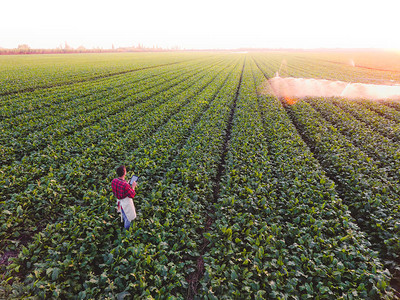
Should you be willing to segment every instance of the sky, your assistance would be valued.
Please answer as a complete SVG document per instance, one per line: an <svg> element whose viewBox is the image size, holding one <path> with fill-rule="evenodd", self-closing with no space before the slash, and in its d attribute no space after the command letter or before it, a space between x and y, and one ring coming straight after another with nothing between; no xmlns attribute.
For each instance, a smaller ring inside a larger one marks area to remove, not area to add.
<svg viewBox="0 0 400 300"><path fill-rule="evenodd" d="M140 44L150 47L157 45L164 48L179 47L183 49L226 49L249 48L371 48L400 49L400 41L398 15L398 2L394 0L273 0L139 0L114 0L110 1L98 0L21 0L15 1L3 0L0 7L0 48L15 48L21 44L27 44L32 48L55 48L66 43L75 48L82 46L89 48L100 47L105 48L134 46Z"/></svg>

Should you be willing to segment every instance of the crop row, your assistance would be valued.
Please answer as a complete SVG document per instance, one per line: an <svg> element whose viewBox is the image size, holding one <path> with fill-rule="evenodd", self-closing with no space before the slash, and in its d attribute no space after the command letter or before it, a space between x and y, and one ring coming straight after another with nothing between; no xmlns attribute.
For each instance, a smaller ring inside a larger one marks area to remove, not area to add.
<svg viewBox="0 0 400 300"><path fill-rule="evenodd" d="M392 151L380 155L387 155L393 163L385 162L390 165L381 169L380 163L357 147L346 137L339 132L345 132L345 128L336 129L306 102L301 101L287 109L289 114L329 176L337 185L337 189L345 202L349 207L357 223L367 234L368 238L379 252L381 257L386 259L385 265L393 269L398 268L397 263L400 246L399 242L400 226L400 207L398 201L400 193L398 182L392 175L396 172L397 142L390 146L390 140L383 140ZM364 135L367 135L368 127L396 141L398 124L379 115L364 106L348 100L338 99L331 99L332 103L366 124ZM363 128L357 128L361 132Z"/></svg>
<svg viewBox="0 0 400 300"><path fill-rule="evenodd" d="M342 110L333 104L330 100L319 98L306 100L310 104L329 122L342 134L348 137L353 144L376 160L380 168L385 168L388 174L387 180L398 186L400 179L400 166L398 162L400 158L400 145L385 137L369 128L365 123L356 119L350 114Z"/></svg>
<svg viewBox="0 0 400 300"><path fill-rule="evenodd" d="M9 172L20 172L15 175L15 181L9 184L11 189L4 189L4 207L10 215L2 214L2 222L3 234L14 236L29 229L34 231L36 221L41 220L43 215L46 211L55 213L65 205L81 203L85 193L82 184L90 187L109 173L110 163L110 158L117 158L125 147L135 147L140 143L140 139L150 135L153 131L164 123L170 115L177 111L188 102L190 98L200 92L214 79L215 73L205 73L196 76L189 81L184 82L149 99L132 108L126 108L119 114L111 118L102 119L99 123L84 129L58 141L21 162L21 166L19 170L11 168ZM24 221L20 214L13 214L16 210L23 211L23 215L30 216ZM120 142L127 134L131 142ZM5 176L5 182L11 176ZM139 95L135 99L140 100ZM134 126L138 127L133 131Z"/></svg>
<svg viewBox="0 0 400 300"><path fill-rule="evenodd" d="M180 71L176 66L168 68L163 67L164 72L158 69L154 70L147 70L139 71L134 74L128 74L120 75L89 82L83 82L72 85L51 88L9 96L2 96L2 102L1 113L2 119L9 119L15 124L22 122L26 122L36 115L40 117L44 110L56 110L74 101L81 101L95 93L100 91L105 93L115 91L122 87L127 83L122 79L131 77L129 82L131 86L136 82L156 76L160 76L164 73L170 72L170 70Z"/></svg>
<svg viewBox="0 0 400 300"><path fill-rule="evenodd" d="M51 109L55 109L58 105L66 103L71 100L83 98L99 91L111 93L117 91L127 83L123 78L129 78L129 84L131 85L146 78L149 79L163 75L166 73L180 73L185 70L189 70L189 67L201 67L205 65L204 61L200 60L196 60L191 62L174 65L162 66L151 69L140 70L133 73L121 74L109 77L102 78L87 82L85 81L76 83L71 85L51 87L44 89L12 95L1 96L1 102L2 104L0 118L14 118L22 114L21 119L28 112L42 108ZM157 84L161 84L166 81L162 77L158 80L153 82ZM208 62L213 61L209 58ZM218 61L218 59L213 60Z"/></svg>
<svg viewBox="0 0 400 300"><path fill-rule="evenodd" d="M381 116L375 112L355 102L349 100L337 99L332 102L336 105L352 115L359 120L364 122L372 129L391 139L396 142L400 142L400 124Z"/></svg>
<svg viewBox="0 0 400 300"><path fill-rule="evenodd" d="M398 123L400 123L400 112L393 107L387 106L383 104L376 101L370 100L364 100L358 102L363 105L373 111L374 111L383 116ZM395 105L400 103L392 101L394 106Z"/></svg>
<svg viewBox="0 0 400 300"><path fill-rule="evenodd" d="M97 142L97 139L93 141L85 137L92 136L96 129L100 126L102 131L97 135L104 137L108 134L112 134L105 124L113 127L115 120L120 120L123 114L130 114L134 113L136 117L140 117L153 109L155 105L161 105L165 99L183 91L195 83L198 79L207 75L207 68L203 68L203 72L198 73L198 70L194 69L190 74L182 78L172 77L170 82L164 84L137 94L129 94L118 101L111 102L107 107L103 108L99 115L90 115L83 119L78 119L79 122L73 131L74 123L69 126L73 128L64 135L59 134L66 128L56 128L54 133L50 132L52 139L43 135L43 145L46 148L40 148L26 156L21 161L17 161L10 165L2 167L2 172L1 182L6 183L6 187L15 192L14 186L20 189L24 188L23 182L32 181L31 178L38 179L49 170L50 166L54 167L55 164L61 164L75 156L79 155L86 149L79 146L90 146ZM40 165L43 166L41 170L37 170L39 161L41 161ZM31 143L39 143L40 139L34 139ZM53 157L55 150L62 153ZM91 122L91 118L99 122L95 123ZM121 95L117 94L113 97L119 98ZM184 81L192 76L192 80ZM24 180L24 176L28 176L28 180ZM121 124L127 121L121 120ZM159 97L154 99L155 94ZM9 182L4 182L7 178ZM99 95L99 99L103 98ZM2 196L7 195L2 193Z"/></svg>
<svg viewBox="0 0 400 300"><path fill-rule="evenodd" d="M353 144L335 128L330 124L306 102L300 102L289 108L295 123L301 131L321 163L330 176L337 183L344 201L349 207L353 216L361 228L368 233L368 237L375 249L378 249L382 257L395 261L400 253L400 209L398 201L400 195L399 186L390 182L390 177L385 169L379 167L378 163Z"/></svg>
<svg viewBox="0 0 400 300"><path fill-rule="evenodd" d="M350 82L360 82L381 84L383 82L394 81L392 80L398 78L399 74L388 70L378 70L369 68L365 68L361 66L352 66L349 64L326 60L313 56L313 54L284 53L278 53L274 54L270 53L266 54L259 53L257 54L251 54L251 55L263 69L263 72L268 71L268 77L273 77L277 71L280 71L280 76L285 77L290 76L294 77L315 78L320 78L334 80L338 80ZM279 62L272 70L269 66L271 61Z"/></svg>
<svg viewBox="0 0 400 300"><path fill-rule="evenodd" d="M90 80L107 76L111 76L123 72L130 72L146 68L150 68L189 61L195 59L207 59L211 54L198 55L166 53L161 55L152 53L130 54L119 54L79 54L55 56L49 55L19 56L4 56L0 57L0 94L6 94L12 92L26 91L32 89L39 89L51 86L74 84L78 82Z"/></svg>
<svg viewBox="0 0 400 300"><path fill-rule="evenodd" d="M11 125L6 127L1 135L0 140L4 141L2 148L3 153L5 153L3 163L18 160L28 153L42 149L50 143L62 138L64 138L67 134L71 134L78 130L91 125L104 118L114 115L132 105L136 104L135 97L143 95L149 98L158 93L189 78L198 72L203 71L205 67L197 68L190 66L183 72L170 74L166 79L156 83L151 79L136 85L126 84L126 87L119 89L117 93L115 92L110 93L102 92L102 85L97 85L98 91L93 93L89 98L89 106L85 101L86 96L82 100L83 111L80 115L77 102L61 111L61 114L53 113L47 117L30 119L26 124L15 124L11 121ZM122 78L126 82L129 78ZM24 116L29 115L25 112Z"/></svg>
<svg viewBox="0 0 400 300"><path fill-rule="evenodd" d="M400 111L400 102L396 101L384 100L386 101L381 101L381 103L387 106L396 110L396 111Z"/></svg>
<svg viewBox="0 0 400 300"><path fill-rule="evenodd" d="M368 248L368 242L350 216L347 208L335 192L334 183L327 178L318 162L297 133L295 128L277 99L257 96L256 89L264 79L253 63L248 65L243 78L243 86L240 91L227 160L227 172L222 184L223 188L215 208L217 216L214 229L208 236L212 246L205 257L206 269L201 293L208 296L213 293L223 299L256 297L269 299L282 298L353 298L378 297L388 291L388 275L374 252Z"/></svg>
<svg viewBox="0 0 400 300"><path fill-rule="evenodd" d="M287 54L271 55L269 53L267 58L264 54L259 53L257 54L251 54L251 58L253 59L255 64L259 67L268 79L278 75L282 77L294 77L315 78L319 78L335 80L351 80L347 73L343 69L343 67L329 63L317 60L311 61L305 57Z"/></svg>
<svg viewBox="0 0 400 300"><path fill-rule="evenodd" d="M390 276L380 258L394 260L398 249L398 209L393 200L399 194L390 173L377 161L365 155L339 132L355 140L357 131L361 134L363 123L347 114L356 133L344 132L351 125L338 114L321 115L310 107L309 102L323 109L327 104L313 100L285 109L277 99L260 95L256 92L265 79L262 73L273 76L280 64L279 55L268 61L252 54L244 56L229 55L221 61L220 57L160 68L165 79L150 70L107 80L76 85L67 101L60 97L54 101L49 97L44 104L18 115L22 132L33 131L22 147L29 147L29 141L36 142L35 135L43 135L42 140L30 154L1 168L1 251L22 250L7 270L0 293L6 292L9 298L35 297L50 298L190 298L194 296L211 299L252 298L262 299L339 298L388 298L392 295L388 283ZM139 213L130 230L126 231L122 228L110 187L115 167L123 163L141 178L134 201ZM49 128L33 121L51 106L57 112L53 118L43 118ZM395 148L387 138L371 130L371 136L378 137L382 147ZM365 226L356 226L365 207L372 215ZM33 240L24 248L19 241L34 233ZM367 201L363 198L382 193L382 199ZM79 95L79 91L86 85L96 97L88 96L89 90ZM63 91L65 98L70 88L49 89L49 95L56 90ZM395 163L394 151L382 154ZM37 90L29 95L39 97L47 92ZM291 118L312 150L313 154L300 136ZM378 203L385 197L392 205ZM380 253L372 251L369 238ZM386 179L386 187L375 185ZM341 128L335 130L327 120ZM373 151L372 146L364 144L365 149ZM292 72L303 72L301 66ZM349 180L348 172L356 178ZM387 236L389 243L383 246Z"/></svg>
<svg viewBox="0 0 400 300"><path fill-rule="evenodd" d="M187 98L190 94L188 93L186 93L181 96L182 101L186 100L185 99L186 96ZM193 89L192 94L196 92L197 89ZM154 120L149 119L148 121L151 123L152 121L156 121ZM204 82L200 82L197 84L203 84L204 86ZM177 102L176 105L177 105L183 102ZM171 104L174 101L170 101ZM123 125L123 122L121 122L121 125ZM134 141L137 143L140 141ZM145 128L148 129L149 129L149 127ZM187 87L190 85L186 85ZM71 181L73 180L71 177ZM129 121L131 122L134 120ZM113 141L108 141L111 142ZM84 150L83 148L82 151ZM196 79L195 77L194 79ZM59 177L58 179L60 179ZM164 107L165 109L165 106ZM132 117L131 118L132 120ZM125 144L126 146L126 143Z"/></svg>
<svg viewBox="0 0 400 300"><path fill-rule="evenodd" d="M182 298L186 291L185 275L192 260L184 260L185 256L196 255L197 243L200 238L196 231L203 223L202 213L209 194L205 192L209 190L217 166L221 143L232 103L240 69L239 64L228 79L226 71L191 101L188 105L150 136L140 142L136 148L127 147L132 150L124 156L122 160L129 161L128 168L133 168L142 180L135 203L141 212L132 229L127 232L115 228L116 220L112 206L115 200L110 195L109 189L97 190L88 186L87 203L92 205L71 208L71 213L65 215L65 222L48 226L43 233L36 235L36 241L23 251L17 263L10 266L13 270L27 272L24 291L41 295L66 296L74 294L81 298L114 295L143 296L147 294L158 295L176 295ZM112 175L108 174L107 178L100 179L100 186L109 185ZM165 110L155 110L154 115L163 114ZM104 235L104 227L111 232ZM119 159L115 157L114 164L119 163ZM129 139L125 138L125 142L130 143Z"/></svg>

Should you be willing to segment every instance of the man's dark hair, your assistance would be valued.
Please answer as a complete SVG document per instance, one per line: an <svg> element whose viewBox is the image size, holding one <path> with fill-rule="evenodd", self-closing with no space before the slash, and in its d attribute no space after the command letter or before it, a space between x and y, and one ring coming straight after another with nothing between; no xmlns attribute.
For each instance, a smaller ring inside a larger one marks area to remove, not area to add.
<svg viewBox="0 0 400 300"><path fill-rule="evenodd" d="M123 165L119 166L116 170L117 174L119 177L123 176L126 170L126 167Z"/></svg>

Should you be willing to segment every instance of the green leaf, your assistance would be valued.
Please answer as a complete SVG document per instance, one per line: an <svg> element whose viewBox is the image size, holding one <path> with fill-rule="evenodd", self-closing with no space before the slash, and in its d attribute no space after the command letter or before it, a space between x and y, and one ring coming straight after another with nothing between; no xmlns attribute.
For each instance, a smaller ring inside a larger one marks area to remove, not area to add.
<svg viewBox="0 0 400 300"><path fill-rule="evenodd" d="M21 205L18 205L17 210L17 212L18 216L22 216L23 214L23 210Z"/></svg>
<svg viewBox="0 0 400 300"><path fill-rule="evenodd" d="M29 253L29 251L25 246L22 250L23 255L27 256Z"/></svg>
<svg viewBox="0 0 400 300"><path fill-rule="evenodd" d="M118 294L117 295L117 300L121 300L125 298L127 296L131 296L131 294L129 292L125 291L123 292L122 292Z"/></svg>
<svg viewBox="0 0 400 300"><path fill-rule="evenodd" d="M51 277L53 281L57 280L57 279L59 276L61 270L60 269L56 267L56 268L53 269L52 275Z"/></svg>
<svg viewBox="0 0 400 300"><path fill-rule="evenodd" d="M232 270L231 277L232 280L234 280L238 279L238 276L235 270Z"/></svg>

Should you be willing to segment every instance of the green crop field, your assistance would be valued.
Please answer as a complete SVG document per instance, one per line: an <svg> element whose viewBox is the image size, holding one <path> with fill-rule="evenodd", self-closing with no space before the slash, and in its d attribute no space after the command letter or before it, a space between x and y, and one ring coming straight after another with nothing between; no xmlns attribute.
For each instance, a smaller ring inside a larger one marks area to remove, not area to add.
<svg viewBox="0 0 400 300"><path fill-rule="evenodd" d="M400 55L395 53L270 51L242 53L214 52L128 53L0 56L0 277L0 298L123 299L396 299L400 293L400 102L393 100L377 101L334 98L308 98L290 106L286 102L264 92L267 80L280 70L282 76L326 79L368 83L400 83ZM129 174L136 173L140 178L134 203L140 213L127 232L122 226L111 187L116 167L125 163Z"/></svg>

